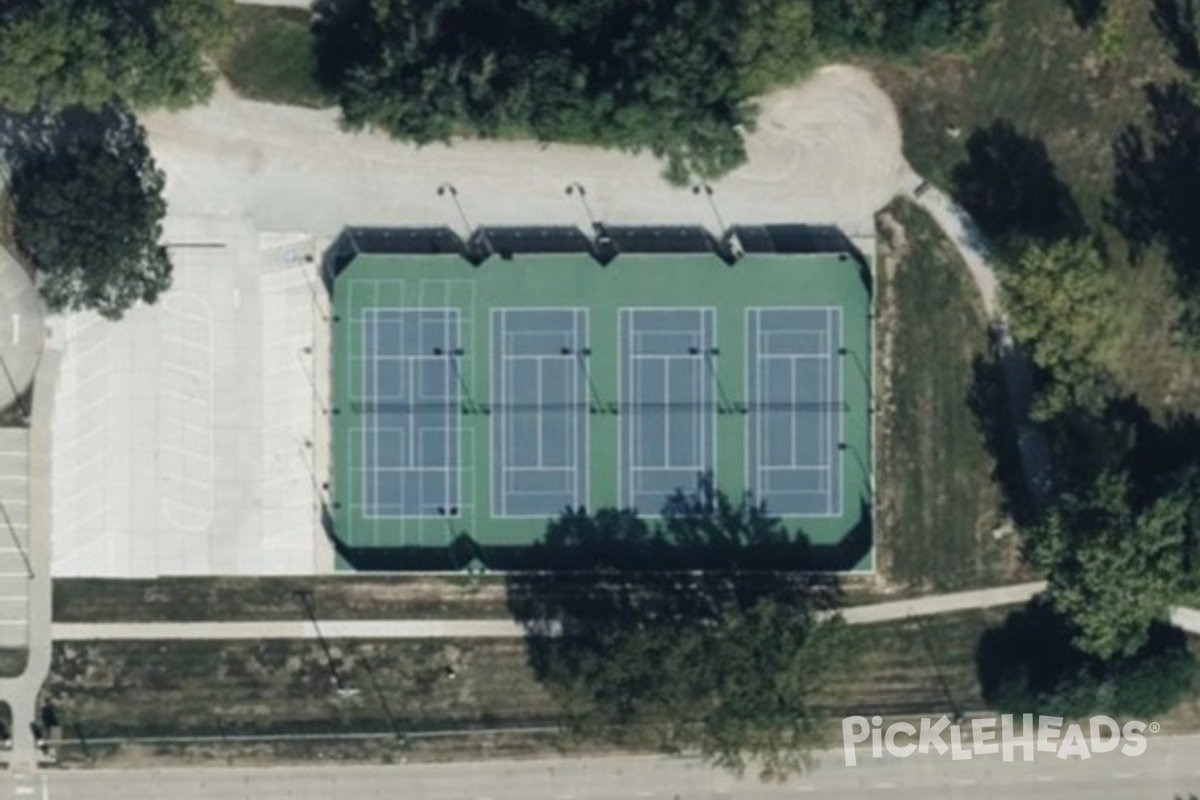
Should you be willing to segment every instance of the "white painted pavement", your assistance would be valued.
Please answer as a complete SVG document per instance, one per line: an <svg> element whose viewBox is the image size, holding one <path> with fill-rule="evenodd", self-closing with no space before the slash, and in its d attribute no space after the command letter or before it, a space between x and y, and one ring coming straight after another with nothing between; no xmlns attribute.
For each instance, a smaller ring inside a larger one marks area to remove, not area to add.
<svg viewBox="0 0 1200 800"><path fill-rule="evenodd" d="M0 429L0 648L25 648L27 641L29 583L32 573L29 549L29 431L21 428Z"/></svg>
<svg viewBox="0 0 1200 800"><path fill-rule="evenodd" d="M313 574L332 561L318 558L317 483L313 463L314 398L313 369L314 302L310 281L317 280L313 241L308 236L263 237L242 218L173 215L163 233L175 265L173 286L156 305L135 307L117 324L88 313L53 320L55 334L66 350L54 427L54 575L59 576L156 577L162 575L227 574Z"/></svg>

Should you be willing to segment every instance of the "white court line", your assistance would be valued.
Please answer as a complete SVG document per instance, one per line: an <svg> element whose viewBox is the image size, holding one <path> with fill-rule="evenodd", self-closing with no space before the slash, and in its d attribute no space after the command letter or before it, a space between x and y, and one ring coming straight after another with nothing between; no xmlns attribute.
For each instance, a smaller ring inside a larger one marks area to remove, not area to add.
<svg viewBox="0 0 1200 800"><path fill-rule="evenodd" d="M499 450L494 456L493 481L499 471L500 503L504 518L544 518L546 514L514 514L508 509L513 494L529 495L556 494L562 496L562 491L512 491L509 480L517 474L537 470L562 474L573 505L582 500L580 486L584 479L580 467L584 452L579 439L580 414L587 425L587 416L579 401L582 382L587 376L580 364L580 322L587 310L574 307L506 307L492 310L493 351L491 361L493 386L500 385L499 398L501 410L517 405L512 395L511 370L514 364L531 363L535 364L535 453L538 466L534 468L509 466L516 459L512 444L517 441L514 415L505 414L492 440ZM564 378L566 389L563 395L570 429L567 449L568 460L575 463L562 467L546 467L545 440L545 371L547 362L571 361L571 367ZM552 330L509 330L509 313L551 313L568 316L568 327ZM560 338L571 344L572 355L508 352L522 338ZM493 509L498 505L494 489L492 500ZM499 378L494 375L497 361L500 368Z"/></svg>
<svg viewBox="0 0 1200 800"><path fill-rule="evenodd" d="M747 442L747 472L751 471L750 461L754 460L752 480L747 477L757 495L767 491L767 476L771 470L800 468L822 470L828 474L822 482L826 489L821 492L804 491L786 492L770 491L775 496L824 495L826 514L799 514L806 517L839 516L841 511L833 512L834 486L831 470L839 468L833 456L836 447L834 426L827 413L822 415L816 443L822 466L800 465L797 448L799 441L797 426L800 410L796 407L789 416L791 465L767 464L763 450L767 413L763 401L768 364L783 362L787 367L793 400L799 397L798 381L799 377L798 362L808 360L819 361L824 369L820 372L821 393L827 406L833 408L836 376L832 351L816 356L809 354L777 354L770 351L771 336L803 334L817 334L827 351L831 350L832 318L841 319L841 309L835 306L817 307L751 307L746 309L747 345L754 350L747 353L747 373L752 361L758 392L756 400L760 410L754 423L754 441L757 451L755 459L751 459ZM762 331L762 315L763 311L794 312L824 312L825 325L823 329L795 328ZM839 423L844 426L844 414L839 414ZM750 382L747 374L747 390Z"/></svg>

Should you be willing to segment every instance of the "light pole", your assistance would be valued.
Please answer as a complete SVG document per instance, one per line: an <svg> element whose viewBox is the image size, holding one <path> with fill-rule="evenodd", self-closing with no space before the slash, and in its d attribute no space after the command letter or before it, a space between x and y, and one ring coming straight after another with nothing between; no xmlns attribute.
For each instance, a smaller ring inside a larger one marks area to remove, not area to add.
<svg viewBox="0 0 1200 800"><path fill-rule="evenodd" d="M573 182L565 188L565 193L569 196L577 196L581 203L592 227L593 231L598 231L600 228L587 199L587 193L583 185L577 182Z"/></svg>
<svg viewBox="0 0 1200 800"><path fill-rule="evenodd" d="M714 358L720 354L719 348L712 347L702 350L696 346L690 346L688 353L693 356L702 355L709 373L717 387L719 396L718 409L719 414L733 413L742 409L733 404L715 367Z"/></svg>
<svg viewBox="0 0 1200 800"><path fill-rule="evenodd" d="M5 525L8 530L14 546L19 553L23 562L29 578L33 579L35 575L30 559L18 537L5 505L0 502L0 512L3 516Z"/></svg>
<svg viewBox="0 0 1200 800"><path fill-rule="evenodd" d="M712 187L706 183L702 183L692 187L692 193L695 195L703 195L706 199L718 223L719 229L719 233L718 238L724 234L727 229L726 225L715 203L714 196L714 191Z"/></svg>
<svg viewBox="0 0 1200 800"><path fill-rule="evenodd" d="M466 414L482 413L487 414L489 410L481 406L475 399L459 367L458 359L465 354L464 349L460 347L447 350L441 347L433 347L434 356L446 356L451 370L454 374L464 397L462 409Z"/></svg>
<svg viewBox="0 0 1200 800"><path fill-rule="evenodd" d="M580 369L583 373L592 397L592 405L589 413L600 413L606 409L601 397L588 368L586 359L591 356L591 349L586 347L577 349L562 347L560 353L565 356L575 355ZM615 406L611 406L606 408L610 411L615 410Z"/></svg>
<svg viewBox="0 0 1200 800"><path fill-rule="evenodd" d="M838 355L844 358L849 356L865 385L869 388L870 384L870 379L869 374L862 363L857 353L844 346L838 349ZM874 408L869 408L869 411L873 412Z"/></svg>
<svg viewBox="0 0 1200 800"><path fill-rule="evenodd" d="M870 495L870 499L872 503L874 502L875 490L874 476L858 452L856 448L844 441L838 443L838 450L843 453L849 452L856 462L866 479L868 491Z"/></svg>
<svg viewBox="0 0 1200 800"><path fill-rule="evenodd" d="M7 383L14 396L14 400L23 417L27 420L32 412L27 408L7 366L6 360L0 354L0 368L3 372Z"/></svg>
<svg viewBox="0 0 1200 800"><path fill-rule="evenodd" d="M339 695L346 696L357 692L345 686L343 679L338 669L327 642L320 629L312 603L312 593L308 590L296 590L294 594L300 602L306 614L313 625L318 640L326 659L330 673L331 681Z"/></svg>
<svg viewBox="0 0 1200 800"><path fill-rule="evenodd" d="M451 199L461 219L465 229L465 234L468 238L472 230L472 227L458 198L458 193L455 187L449 183L443 183L436 190L438 196L449 196Z"/></svg>

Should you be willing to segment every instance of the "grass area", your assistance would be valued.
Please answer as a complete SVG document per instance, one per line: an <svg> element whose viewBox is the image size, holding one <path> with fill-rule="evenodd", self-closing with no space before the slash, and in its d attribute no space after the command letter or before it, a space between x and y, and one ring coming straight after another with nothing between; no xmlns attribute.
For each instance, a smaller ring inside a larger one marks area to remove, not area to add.
<svg viewBox="0 0 1200 800"><path fill-rule="evenodd" d="M976 381L976 365L988 357L988 336L984 312L965 265L934 223L921 209L906 201L897 201L879 216L881 246L877 282L880 316L877 337L879 344L880 454L877 462L882 570L891 582L911 587L947 589L996 584L1010 578L1014 560L1006 544L991 536L1001 523L1000 492L993 478L994 464L970 401Z"/></svg>
<svg viewBox="0 0 1200 800"><path fill-rule="evenodd" d="M345 697L333 687L329 662L316 641L114 642L56 643L50 675L42 693L57 709L68 734L88 737L302 733L392 732L389 709L401 731L528 724L554 718L557 707L532 674L523 640L415 641L334 641L329 651L344 685L358 691Z"/></svg>
<svg viewBox="0 0 1200 800"><path fill-rule="evenodd" d="M310 592L315 613L322 619L462 619L508 617L504 578L485 577L397 576L383 577L322 577L168 578L147 580L61 579L54 582L54 620L61 622L118 622L237 620L299 620L307 617L297 592Z"/></svg>
<svg viewBox="0 0 1200 800"><path fill-rule="evenodd" d="M1110 366L1122 387L1156 414L1200 406L1200 358L1184 351L1171 332L1176 303L1171 296L1170 272L1161 255L1152 252L1137 268L1126 263L1124 243L1103 221L1103 205L1112 190L1114 170L1113 143L1120 131L1130 124L1143 124L1148 107L1144 87L1184 77L1173 63L1170 49L1150 20L1150 5L1124 1L1107 3L1120 16L1105 35L1100 26L1083 31L1073 22L1067 3L1042 0L1007 0L997 4L997 27L991 41L970 57L946 55L908 64L876 62L869 65L896 102L904 126L906 155L916 169L934 182L952 189L954 167L966 162L971 134L1001 121L1009 121L1018 132L1044 144L1056 176L1065 183L1085 222L1104 233L1132 323Z"/></svg>
<svg viewBox="0 0 1200 800"><path fill-rule="evenodd" d="M238 94L250 99L275 103L322 108L334 105L334 99L324 92L314 77L315 63L310 25L310 13L303 9L237 5L234 16L234 34L228 47L218 60L220 70Z"/></svg>
<svg viewBox="0 0 1200 800"><path fill-rule="evenodd" d="M855 714L898 716L967 713L987 710L980 693L975 664L976 645L983 632L1004 619L1010 609L990 609L858 627L869 646L859 669L847 673L839 684L832 687L829 705L835 717Z"/></svg>
<svg viewBox="0 0 1200 800"><path fill-rule="evenodd" d="M346 686L359 690L353 697L339 697L330 682L328 663L317 642L104 642L55 644L51 675L42 696L55 705L67 739L146 736L230 736L239 734L392 732L381 695L403 731L552 724L557 721L558 707L536 678L521 640L475 640L471 641L332 642L332 652ZM974 676L974 643L981 631L1004 613L990 611L864 628L872 646L864 669L846 677L823 702L837 719L847 713L934 714L981 708ZM292 743L90 746L86 755L98 761L160 757L187 760L233 756L311 760L317 747L322 757L377 761L407 755L388 742L375 738L354 748L326 740L317 744ZM426 749L423 758L512 754L515 746L524 754L555 751L564 744L557 736L543 736L536 743L526 734L490 744L487 736L449 737L440 745L431 737L415 737L412 752ZM86 757L76 744L60 750L60 757L72 760Z"/></svg>

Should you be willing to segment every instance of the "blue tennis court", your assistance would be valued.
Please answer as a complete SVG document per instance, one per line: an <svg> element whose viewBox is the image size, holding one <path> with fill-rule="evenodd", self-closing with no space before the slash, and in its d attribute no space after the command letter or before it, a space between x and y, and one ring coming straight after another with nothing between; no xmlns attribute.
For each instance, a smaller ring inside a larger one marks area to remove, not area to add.
<svg viewBox="0 0 1200 800"><path fill-rule="evenodd" d="M356 361L361 378L354 409L359 414L363 456L362 513L365 518L415 518L456 515L459 503L460 389L458 361L463 355L459 339L459 310L451 308L415 309L363 307L358 321L363 335L362 357Z"/></svg>
<svg viewBox="0 0 1200 800"><path fill-rule="evenodd" d="M591 355L587 345L587 310L578 308L496 308L491 313L492 341L491 391L492 401L492 515L496 517L549 517L587 504L588 397L586 361Z"/></svg>
<svg viewBox="0 0 1200 800"><path fill-rule="evenodd" d="M644 512L659 512L674 494L695 494L702 482L713 478L715 469L715 375L713 361L717 356L714 309L710 308L621 308L619 314L620 362L620 405L621 453L619 474L621 506Z"/></svg>
<svg viewBox="0 0 1200 800"><path fill-rule="evenodd" d="M753 495L772 514L806 516L836 516L841 514L841 428L844 408L841 358L842 326L841 308L753 308L746 310L747 344L747 481Z"/></svg>

